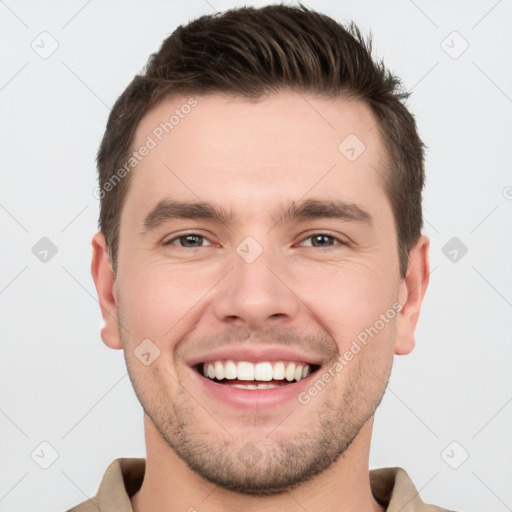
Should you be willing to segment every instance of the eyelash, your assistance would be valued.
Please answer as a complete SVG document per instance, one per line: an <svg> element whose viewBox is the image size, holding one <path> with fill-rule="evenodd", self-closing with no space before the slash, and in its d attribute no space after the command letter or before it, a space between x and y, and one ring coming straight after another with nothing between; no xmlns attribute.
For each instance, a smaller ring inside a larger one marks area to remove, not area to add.
<svg viewBox="0 0 512 512"><path fill-rule="evenodd" d="M332 239L338 243L338 245L348 245L348 243L340 238L327 232L315 232L302 239L302 241L306 240L311 239L318 236L326 236ZM191 236L197 237L205 240L209 240L206 236L193 232L189 232L187 233L181 234L163 243L164 246L171 245L174 241ZM198 249L204 246L196 247L189 247L175 246L181 249ZM310 246L313 248L319 249L323 249L322 247L318 247ZM335 246L325 246L330 248Z"/></svg>

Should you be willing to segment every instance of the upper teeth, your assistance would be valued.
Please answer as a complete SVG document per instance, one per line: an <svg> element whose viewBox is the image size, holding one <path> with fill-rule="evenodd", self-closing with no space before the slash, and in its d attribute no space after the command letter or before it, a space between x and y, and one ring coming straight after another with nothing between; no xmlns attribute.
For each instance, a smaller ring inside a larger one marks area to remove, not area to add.
<svg viewBox="0 0 512 512"><path fill-rule="evenodd" d="M250 381L256 380L261 381L282 380L292 381L293 380L299 381L310 373L310 366L305 363L299 363L283 361L253 363L244 361L235 362L231 360L218 360L212 362L204 363L203 368L203 375L211 379L215 378L219 380L226 379L234 379Z"/></svg>

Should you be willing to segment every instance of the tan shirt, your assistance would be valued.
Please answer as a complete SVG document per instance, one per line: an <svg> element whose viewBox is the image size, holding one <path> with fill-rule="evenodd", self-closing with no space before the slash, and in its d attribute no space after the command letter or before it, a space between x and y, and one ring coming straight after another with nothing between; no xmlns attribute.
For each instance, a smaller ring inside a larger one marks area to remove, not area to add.
<svg viewBox="0 0 512 512"><path fill-rule="evenodd" d="M144 476L146 462L144 458L118 458L111 463L107 469L101 482L96 496L72 508L67 512L133 512L130 499L141 487ZM389 467L370 470L370 484L373 496L381 505L387 507L386 512L454 512L437 506L425 504L420 498L419 494L405 470L399 467Z"/></svg>

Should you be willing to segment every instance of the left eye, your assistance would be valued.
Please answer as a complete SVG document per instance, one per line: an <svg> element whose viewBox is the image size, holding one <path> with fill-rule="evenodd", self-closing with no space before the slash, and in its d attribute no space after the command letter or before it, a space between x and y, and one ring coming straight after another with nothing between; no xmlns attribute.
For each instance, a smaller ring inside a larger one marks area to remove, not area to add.
<svg viewBox="0 0 512 512"><path fill-rule="evenodd" d="M311 240L310 246L317 248L328 247L335 245L335 243L330 242L336 242L342 245L346 243L339 238L329 234L325 233L315 233L305 238L304 240Z"/></svg>

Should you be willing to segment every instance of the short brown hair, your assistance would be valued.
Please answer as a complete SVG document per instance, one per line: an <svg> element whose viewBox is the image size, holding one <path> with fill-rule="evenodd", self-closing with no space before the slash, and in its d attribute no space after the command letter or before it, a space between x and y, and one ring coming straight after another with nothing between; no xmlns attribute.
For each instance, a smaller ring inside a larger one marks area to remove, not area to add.
<svg viewBox="0 0 512 512"><path fill-rule="evenodd" d="M98 226L105 236L113 269L116 275L121 211L132 173L123 173L117 184L113 179L129 158L136 129L142 117L162 100L171 96L219 93L257 100L265 95L289 89L330 98L341 97L361 100L369 107L375 116L387 150L384 178L386 193L391 203L397 232L400 276L405 277L410 250L418 240L423 225L421 204L424 181L424 147L418 135L414 119L402 102L410 95L402 89L400 80L385 67L382 60L377 62L372 58L371 36L365 40L354 23L344 27L328 16L308 9L301 4L298 8L275 4L261 8L243 7L212 15L206 15L176 29L163 43L159 51L150 57L143 73L136 76L117 100L110 114L97 157L101 206Z"/></svg>

